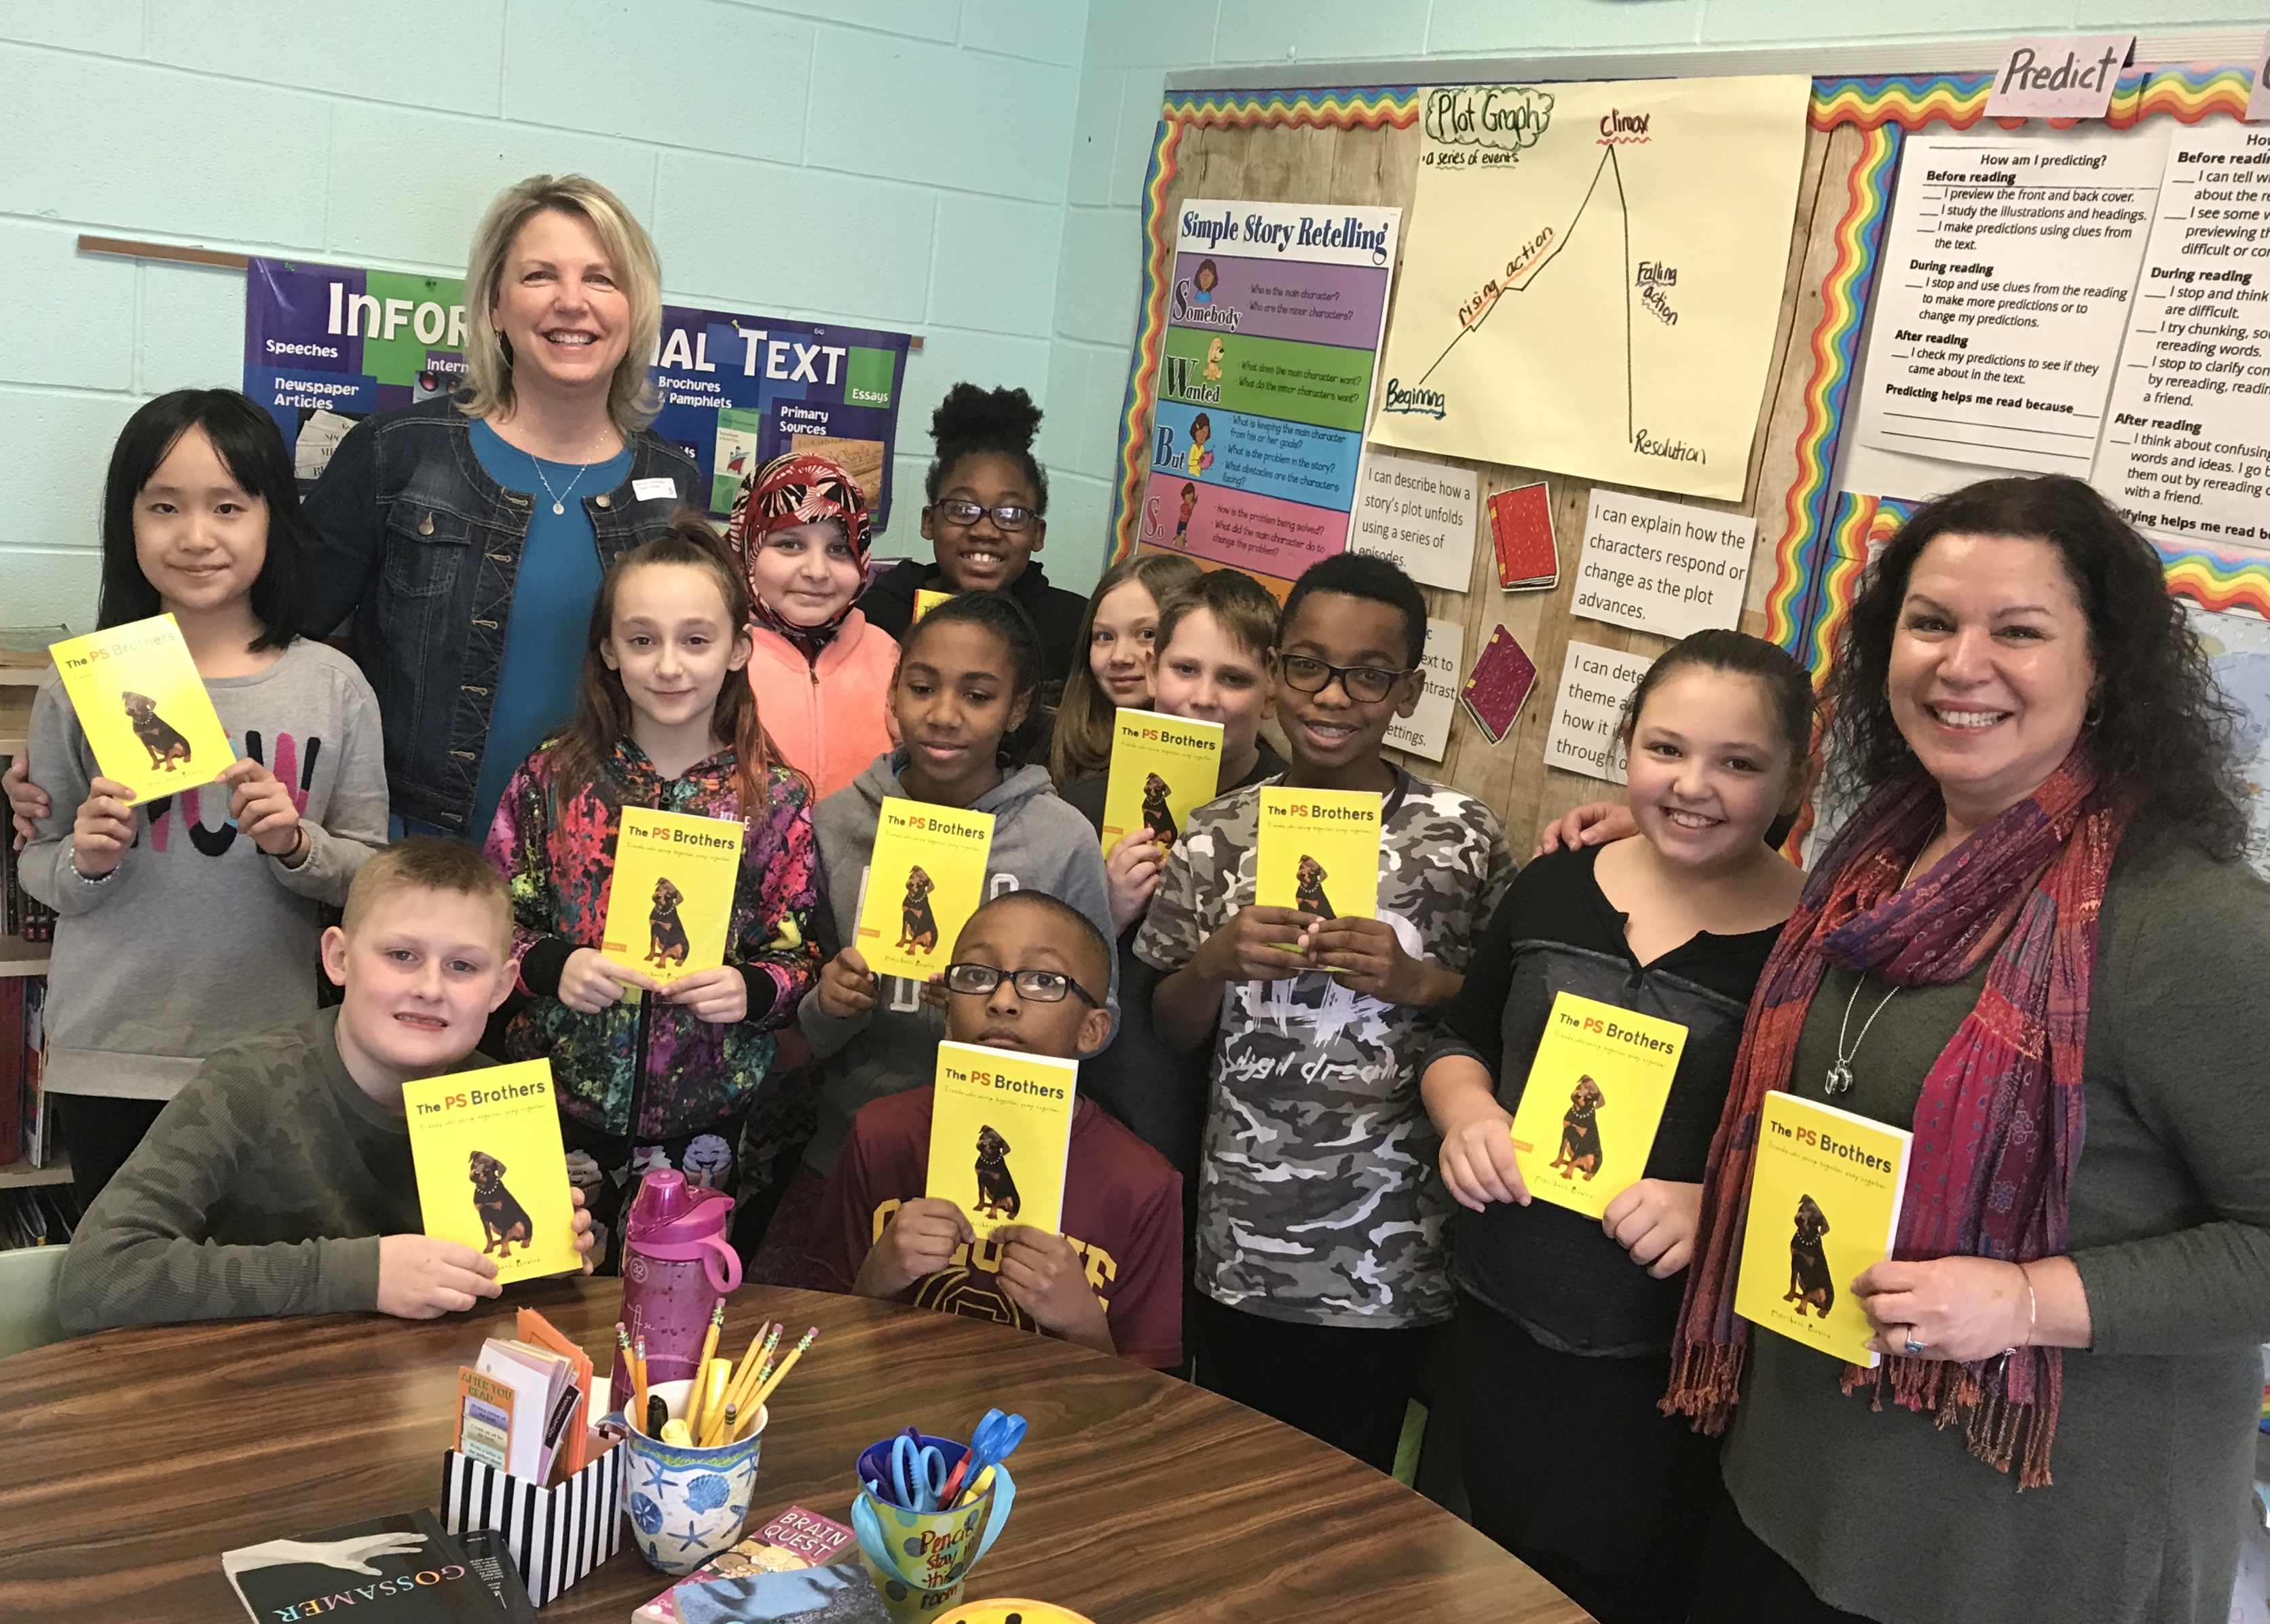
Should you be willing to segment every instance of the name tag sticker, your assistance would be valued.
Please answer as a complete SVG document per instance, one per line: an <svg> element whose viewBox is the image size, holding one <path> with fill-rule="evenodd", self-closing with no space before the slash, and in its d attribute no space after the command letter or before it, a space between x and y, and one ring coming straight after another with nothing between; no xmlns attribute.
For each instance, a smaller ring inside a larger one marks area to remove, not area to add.
<svg viewBox="0 0 2270 1624"><path fill-rule="evenodd" d="M634 479L632 484L634 499L641 501L661 500L676 500L679 492L674 478L665 477Z"/></svg>

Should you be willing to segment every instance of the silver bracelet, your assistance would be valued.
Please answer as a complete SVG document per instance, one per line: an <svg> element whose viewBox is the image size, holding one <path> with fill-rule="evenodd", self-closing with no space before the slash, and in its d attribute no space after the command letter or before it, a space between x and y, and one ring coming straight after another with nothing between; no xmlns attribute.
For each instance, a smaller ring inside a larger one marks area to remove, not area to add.
<svg viewBox="0 0 2270 1624"><path fill-rule="evenodd" d="M70 871L81 883L89 886L98 886L108 883L119 871L116 865L100 875L90 875L78 869L76 863L76 850L75 841L66 843L64 856Z"/></svg>

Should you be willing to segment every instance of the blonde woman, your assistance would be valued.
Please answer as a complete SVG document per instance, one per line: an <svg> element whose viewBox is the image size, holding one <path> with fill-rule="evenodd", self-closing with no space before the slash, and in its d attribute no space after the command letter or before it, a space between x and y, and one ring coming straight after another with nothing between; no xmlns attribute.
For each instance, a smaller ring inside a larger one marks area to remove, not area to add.
<svg viewBox="0 0 2270 1624"><path fill-rule="evenodd" d="M325 634L351 619L352 650L379 698L396 828L481 840L511 770L572 712L591 608L605 567L617 556L667 531L675 508L697 498L695 464L646 426L654 413L646 374L660 323L660 271L651 239L613 194L587 177L537 175L508 188L492 203L476 231L467 273L467 380L456 393L373 416L347 434L305 507L319 538L311 631Z"/></svg>

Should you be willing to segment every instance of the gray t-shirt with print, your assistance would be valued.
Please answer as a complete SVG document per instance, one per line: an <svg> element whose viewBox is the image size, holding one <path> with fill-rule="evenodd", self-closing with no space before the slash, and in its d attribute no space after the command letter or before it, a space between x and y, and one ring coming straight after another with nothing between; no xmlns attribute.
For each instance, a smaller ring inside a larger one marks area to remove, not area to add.
<svg viewBox="0 0 2270 1624"><path fill-rule="evenodd" d="M1447 1320L1454 1304L1447 1243L1450 1202L1436 1172L1437 1141L1418 1097L1418 1068L1434 1037L1437 1012L1360 995L1321 971L1275 982L1234 983L1224 991L1199 1178L1196 1240L1196 1282L1213 1300L1267 1318L1329 1325L1414 1326ZM1514 871L1498 819L1476 797L1403 774L1384 804L1377 916L1392 926L1405 952L1463 975L1474 941L1508 889ZM1231 793L1198 810L1168 858L1134 952L1163 973L1183 968L1208 936L1255 900L1258 797L1275 779Z"/></svg>

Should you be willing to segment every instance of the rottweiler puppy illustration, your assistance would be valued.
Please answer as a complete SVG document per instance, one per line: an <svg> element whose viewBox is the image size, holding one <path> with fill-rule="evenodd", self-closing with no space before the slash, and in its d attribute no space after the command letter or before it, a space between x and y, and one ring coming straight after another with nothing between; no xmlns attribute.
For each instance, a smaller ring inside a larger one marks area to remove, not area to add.
<svg viewBox="0 0 2270 1624"><path fill-rule="evenodd" d="M188 738L156 715L154 699L130 691L122 693L122 701L135 735L150 754L152 770L172 772L189 762L193 752Z"/></svg>
<svg viewBox="0 0 2270 1624"><path fill-rule="evenodd" d="M501 1180L507 1167L493 1155L476 1150L470 1156L470 1178L473 1187L473 1201L483 1224L485 1238L484 1255L494 1251L501 1259L510 1257L510 1245L516 1241L525 1248L530 1243L533 1222L523 1206L505 1187Z"/></svg>
<svg viewBox="0 0 2270 1624"><path fill-rule="evenodd" d="M901 950L928 953L935 951L940 931L929 898L936 884L919 865L910 866L902 908L902 927L897 946Z"/></svg>
<svg viewBox="0 0 2270 1624"><path fill-rule="evenodd" d="M1005 1163L1010 1146L998 1131L988 1124L981 1128L976 1141L977 1154L975 1166L978 1191L976 1211L990 1216L1013 1221L1021 1205L1015 1182Z"/></svg>
<svg viewBox="0 0 2270 1624"><path fill-rule="evenodd" d="M1810 1303L1820 1318L1826 1319L1836 1295L1832 1273L1826 1259L1822 1239L1830 1228L1824 1213L1810 1194L1801 1195L1796 1210L1791 1250L1791 1283L1783 1301L1795 1303L1800 1318Z"/></svg>
<svg viewBox="0 0 2270 1624"><path fill-rule="evenodd" d="M1322 886L1328 873L1317 860L1303 853L1298 860L1294 903L1296 908L1325 919L1332 919L1337 916Z"/></svg>
<svg viewBox="0 0 2270 1624"><path fill-rule="evenodd" d="M1596 1177L1605 1158L1596 1113L1606 1103L1602 1091L1590 1075L1582 1075L1572 1093L1570 1109L1564 1114L1559 1153L1549 1167L1562 1169L1564 1180L1571 1180L1581 1168L1588 1183Z"/></svg>
<svg viewBox="0 0 2270 1624"><path fill-rule="evenodd" d="M1178 838L1178 828L1168 805L1170 785L1159 775L1154 771L1146 775L1140 811L1143 826L1161 846L1171 849Z"/></svg>
<svg viewBox="0 0 2270 1624"><path fill-rule="evenodd" d="M690 939L678 911L685 898L682 891L665 877L657 877L653 894L649 924L650 946L644 961L663 968L683 965L690 953Z"/></svg>

